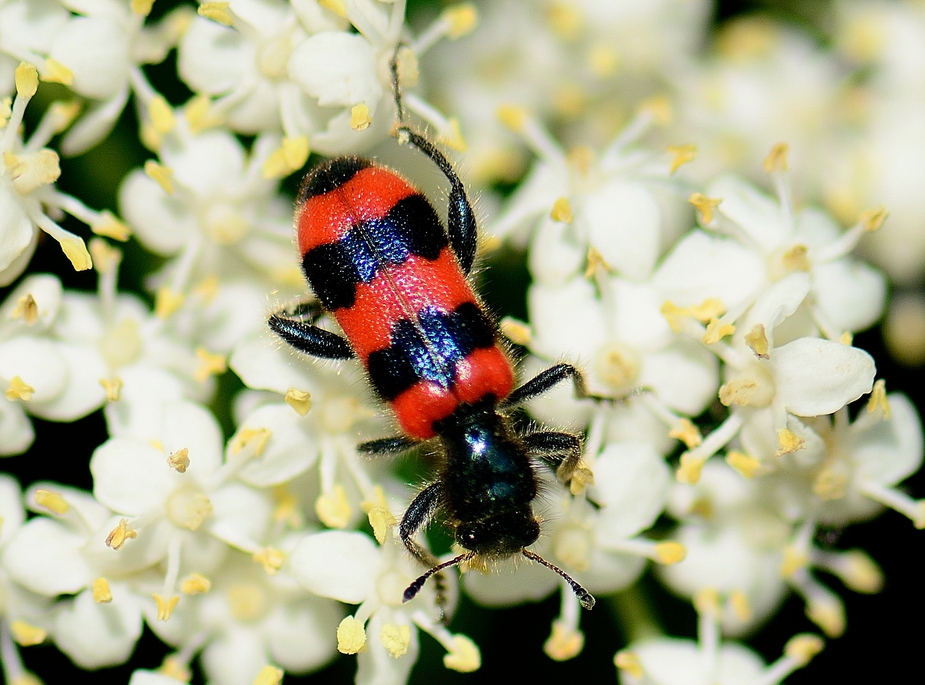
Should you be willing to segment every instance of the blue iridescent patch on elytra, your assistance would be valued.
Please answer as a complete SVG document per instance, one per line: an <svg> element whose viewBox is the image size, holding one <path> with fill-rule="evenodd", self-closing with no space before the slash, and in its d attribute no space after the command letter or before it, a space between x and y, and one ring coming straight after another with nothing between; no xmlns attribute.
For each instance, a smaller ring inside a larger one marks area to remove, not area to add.
<svg viewBox="0 0 925 685"><path fill-rule="evenodd" d="M419 312L415 323L404 319L393 324L391 331L391 343L388 347L369 354L367 366L373 386L382 398L390 401L419 381L431 381L449 390L453 385L457 363L476 349L489 347L494 344L494 327L476 303L470 302L461 305L451 313L435 307L426 307Z"/></svg>

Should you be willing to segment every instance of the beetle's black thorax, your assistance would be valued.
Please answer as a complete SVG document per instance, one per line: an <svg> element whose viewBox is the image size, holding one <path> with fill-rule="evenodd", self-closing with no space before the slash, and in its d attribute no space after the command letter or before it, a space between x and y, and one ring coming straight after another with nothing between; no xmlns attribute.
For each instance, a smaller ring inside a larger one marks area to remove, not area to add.
<svg viewBox="0 0 925 685"><path fill-rule="evenodd" d="M538 491L536 476L525 448L509 427L507 418L497 413L495 400L490 397L474 405L464 405L437 426L446 454L445 470L441 477L444 484L447 513L456 530L456 542L467 550L486 555L504 555L514 553L535 542L539 534L539 527L530 506Z"/></svg>

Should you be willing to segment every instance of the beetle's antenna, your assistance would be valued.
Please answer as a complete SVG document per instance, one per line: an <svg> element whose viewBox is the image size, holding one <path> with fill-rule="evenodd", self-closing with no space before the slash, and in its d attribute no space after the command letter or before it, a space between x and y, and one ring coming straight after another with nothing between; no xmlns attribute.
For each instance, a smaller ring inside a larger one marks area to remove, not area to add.
<svg viewBox="0 0 925 685"><path fill-rule="evenodd" d="M476 556L471 552L467 552L431 568L409 585L404 592L403 597L403 603L412 600L422 588L428 578L437 573L447 568L469 560Z"/></svg>
<svg viewBox="0 0 925 685"><path fill-rule="evenodd" d="M522 554L529 559L538 562L558 574L568 583L578 599L582 607L588 610L592 609L596 602L595 598L582 586L564 571L535 553L526 549L522 549Z"/></svg>

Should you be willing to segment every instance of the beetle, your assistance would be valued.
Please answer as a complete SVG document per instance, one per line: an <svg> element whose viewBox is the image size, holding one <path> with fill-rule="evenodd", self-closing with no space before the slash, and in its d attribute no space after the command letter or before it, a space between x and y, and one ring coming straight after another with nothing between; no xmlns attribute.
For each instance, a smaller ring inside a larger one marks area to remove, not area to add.
<svg viewBox="0 0 925 685"><path fill-rule="evenodd" d="M579 397L588 397L580 371L568 363L558 363L515 389L513 372L498 327L468 283L476 256L477 220L463 184L445 155L428 139L404 124L394 58L392 68L399 119L393 134L428 157L450 182L446 228L423 194L397 172L360 157L337 157L309 171L301 185L296 204L296 238L303 270L318 303L293 313L282 311L269 316L269 327L284 341L301 352L325 359L360 359L376 396L390 406L403 434L362 443L357 450L368 455L396 455L427 441L437 446L443 462L438 476L418 493L405 512L398 528L403 545L428 569L404 591L404 602L414 598L429 577L455 564L521 555L544 565L565 579L587 610L595 604L593 596L565 572L528 549L540 536L540 524L531 507L539 492L536 460L554 467L560 480L567 483L581 463L582 447L579 436L545 429L518 435L510 413L520 405L570 378ZM441 564L412 538L441 512L463 553ZM343 331L342 335L316 325L322 312L330 313Z"/></svg>

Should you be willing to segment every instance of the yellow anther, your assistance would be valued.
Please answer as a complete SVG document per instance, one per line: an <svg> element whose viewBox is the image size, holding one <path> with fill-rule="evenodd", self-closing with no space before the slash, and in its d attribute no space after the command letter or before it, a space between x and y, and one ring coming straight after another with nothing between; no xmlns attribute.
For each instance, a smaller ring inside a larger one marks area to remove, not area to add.
<svg viewBox="0 0 925 685"><path fill-rule="evenodd" d="M608 78L614 75L619 67L620 63L620 55L616 48L611 44L607 42L599 42L591 47L587 59L588 66L596 77L601 79Z"/></svg>
<svg viewBox="0 0 925 685"><path fill-rule="evenodd" d="M667 150L673 157L669 170L670 175L675 173L681 166L694 160L697 155L697 146L693 143L684 145L668 146Z"/></svg>
<svg viewBox="0 0 925 685"><path fill-rule="evenodd" d="M201 346L195 351L200 363L194 374L194 379L199 382L203 382L212 375L220 375L227 370L227 364L225 355L211 353Z"/></svg>
<svg viewBox="0 0 925 685"><path fill-rule="evenodd" d="M5 391L6 398L11 401L30 401L35 391L33 387L28 384L18 375L11 378L8 388Z"/></svg>
<svg viewBox="0 0 925 685"><path fill-rule="evenodd" d="M270 155L262 167L262 175L268 179L281 178L303 167L308 159L310 149L307 135L293 138L285 138L282 142L281 146Z"/></svg>
<svg viewBox="0 0 925 685"><path fill-rule="evenodd" d="M264 570L267 575L276 575L282 565L284 560L284 556L282 552L269 546L264 549L254 553L252 556L253 561L262 565Z"/></svg>
<svg viewBox="0 0 925 685"><path fill-rule="evenodd" d="M361 131L367 129L372 122L369 109L367 105L363 103L359 103L351 108L351 128L355 131Z"/></svg>
<svg viewBox="0 0 925 685"><path fill-rule="evenodd" d="M584 636L581 631L561 620L555 620L552 624L552 630L551 634L544 644L543 649L547 656L556 661L564 661L574 658L582 651L584 644Z"/></svg>
<svg viewBox="0 0 925 685"><path fill-rule="evenodd" d="M169 619L180 598L178 594L165 599L160 595L156 593L152 595L155 601L157 610L157 620L165 622Z"/></svg>
<svg viewBox="0 0 925 685"><path fill-rule="evenodd" d="M121 394L121 390L124 384L121 378L116 377L111 379L105 378L99 379L100 384L103 386L106 396L108 402L115 402L120 400Z"/></svg>
<svg viewBox="0 0 925 685"><path fill-rule="evenodd" d="M127 519L123 518L116 527L106 536L105 544L109 547L115 550L121 549L125 542L130 539L137 538L139 534L133 529L129 528Z"/></svg>
<svg viewBox="0 0 925 685"><path fill-rule="evenodd" d="M872 594L879 592L884 586L884 575L878 564L863 550L855 549L845 553L842 558L842 562L837 570L840 578L849 588L857 592Z"/></svg>
<svg viewBox="0 0 925 685"><path fill-rule="evenodd" d="M550 212L550 217L555 221L568 224L572 222L574 218L569 200L565 197L560 197L556 199Z"/></svg>
<svg viewBox="0 0 925 685"><path fill-rule="evenodd" d="M154 0L131 0L131 10L137 15L147 17L153 7Z"/></svg>
<svg viewBox="0 0 925 685"><path fill-rule="evenodd" d="M570 473L566 473L561 464L557 472L557 476L560 481L564 481L567 476L569 491L572 496L576 496L582 493L586 489L594 484L594 476L592 471L582 460Z"/></svg>
<svg viewBox="0 0 925 685"><path fill-rule="evenodd" d="M261 669L253 681L253 685L278 685L282 682L284 674L283 670L277 667L270 665L264 665Z"/></svg>
<svg viewBox="0 0 925 685"><path fill-rule="evenodd" d="M449 652L444 656L443 661L445 667L458 672L465 673L473 672L479 669L481 665L481 657L479 649L472 640L463 635L458 634L453 636L452 642Z"/></svg>
<svg viewBox="0 0 925 685"><path fill-rule="evenodd" d="M298 499L287 485L281 484L272 488L272 495L275 505L272 514L273 521L286 524L292 528L301 528L304 523Z"/></svg>
<svg viewBox="0 0 925 685"><path fill-rule="evenodd" d="M60 101L53 103L50 108L51 114L55 122L55 132L58 133L62 132L68 128L81 111L81 103L77 100L66 101Z"/></svg>
<svg viewBox="0 0 925 685"><path fill-rule="evenodd" d="M749 600L742 591L736 590L729 594L729 604L735 616L741 623L746 623L752 619L753 613Z"/></svg>
<svg viewBox="0 0 925 685"><path fill-rule="evenodd" d="M112 247L104 240L95 236L90 242L89 247L90 255L98 273L103 274L110 273L118 267L121 262L123 254L121 250Z"/></svg>
<svg viewBox="0 0 925 685"><path fill-rule="evenodd" d="M853 345L853 336L849 331L844 331L839 338L839 342L844 345L849 346Z"/></svg>
<svg viewBox="0 0 925 685"><path fill-rule="evenodd" d="M397 523L397 520L391 512L381 486L374 487L372 500L365 500L360 505L361 509L366 513L376 539L380 545L384 543L389 528Z"/></svg>
<svg viewBox="0 0 925 685"><path fill-rule="evenodd" d="M888 216L889 212L881 205L874 208L862 212L857 222L864 226L865 230L871 232L878 230Z"/></svg>
<svg viewBox="0 0 925 685"><path fill-rule="evenodd" d="M301 416L305 416L309 411L312 405L310 392L295 388L289 388L285 396L285 401Z"/></svg>
<svg viewBox="0 0 925 685"><path fill-rule="evenodd" d="M752 479L759 471L761 467L761 461L755 457L740 451L733 450L728 453L725 460L727 464L735 470L742 476L747 479Z"/></svg>
<svg viewBox="0 0 925 685"><path fill-rule="evenodd" d="M499 121L510 130L516 133L522 132L526 124L530 117L529 111L523 107L512 105L503 105L498 107L496 114Z"/></svg>
<svg viewBox="0 0 925 685"><path fill-rule="evenodd" d="M875 382L866 407L867 413L872 413L878 410L882 412L883 420L889 420L891 416L891 411L890 406L885 388L885 379L880 379Z"/></svg>
<svg viewBox="0 0 925 685"><path fill-rule="evenodd" d="M330 492L321 494L315 502L315 511L320 521L329 528L344 529L349 524L352 511L346 495L346 491L342 485L336 484Z"/></svg>
<svg viewBox="0 0 925 685"><path fill-rule="evenodd" d="M220 287L220 282L218 277L214 274L210 274L195 284L193 291L194 295L200 298L204 303L209 304L213 302L219 293Z"/></svg>
<svg viewBox="0 0 925 685"><path fill-rule="evenodd" d="M97 577L92 583L91 588L94 601L98 604L112 602L112 597L111 590L107 579L103 577Z"/></svg>
<svg viewBox="0 0 925 685"><path fill-rule="evenodd" d="M769 359L770 343L764 325L759 323L754 326L749 332L745 334L744 339L745 344L751 349L756 356L762 359Z"/></svg>
<svg viewBox="0 0 925 685"><path fill-rule="evenodd" d="M163 661L161 665L156 671L157 673L171 678L181 683L189 683L192 678L192 674L186 662L177 655L168 655Z"/></svg>
<svg viewBox="0 0 925 685"><path fill-rule="evenodd" d="M523 346L529 346L532 340L532 331L528 324L519 320L509 317L504 317L500 323L501 332L510 340L515 344Z"/></svg>
<svg viewBox="0 0 925 685"><path fill-rule="evenodd" d="M706 460L704 457L694 456L689 452L681 454L680 463L675 475L678 482L690 485L694 485L698 483L700 479L703 466Z"/></svg>
<svg viewBox="0 0 925 685"><path fill-rule="evenodd" d="M784 578L790 578L795 573L806 566L809 560L809 557L806 551L797 549L792 546L787 546L783 551L783 559L778 573Z"/></svg>
<svg viewBox="0 0 925 685"><path fill-rule="evenodd" d="M82 271L91 269L93 265L92 259L83 240L79 237L68 234L59 241L61 249L69 260L75 271Z"/></svg>
<svg viewBox="0 0 925 685"><path fill-rule="evenodd" d="M672 122L674 118L674 110L670 100L667 96L661 95L657 95L643 101L639 107L640 112L645 113L652 117L653 122L660 126L666 126Z"/></svg>
<svg viewBox="0 0 925 685"><path fill-rule="evenodd" d="M234 17L229 8L230 2L202 2L197 9L199 15L225 26L232 26L234 22Z"/></svg>
<svg viewBox="0 0 925 685"><path fill-rule="evenodd" d="M204 594L209 592L211 588L211 581L206 577L200 573L194 572L182 579L180 583L180 589L181 593L188 595Z"/></svg>
<svg viewBox="0 0 925 685"><path fill-rule="evenodd" d="M158 183L165 192L172 195L174 191L172 180L173 170L168 167L164 166L153 160L147 160L144 165L144 172L153 180Z"/></svg>
<svg viewBox="0 0 925 685"><path fill-rule="evenodd" d="M69 510L70 506L60 493L55 492L44 489L36 489L34 496L34 500L37 505L46 509L59 516L66 514Z"/></svg>
<svg viewBox="0 0 925 685"><path fill-rule="evenodd" d="M813 481L812 487L813 493L817 495L822 501L830 501L840 499L846 495L849 482L848 475L837 461L826 466L819 471Z"/></svg>
<svg viewBox="0 0 925 685"><path fill-rule="evenodd" d="M840 600L836 598L825 598L827 599L810 600L806 608L806 616L820 628L829 639L839 637L844 633L846 622L844 608Z"/></svg>
<svg viewBox="0 0 925 685"><path fill-rule="evenodd" d="M702 615L711 616L717 616L720 610L720 601L718 589L708 587L700 590L693 596L693 604L697 612Z"/></svg>
<svg viewBox="0 0 925 685"><path fill-rule="evenodd" d="M352 616L348 616L342 620L337 629L337 648L340 653L345 654L355 654L366 649L366 635L363 623Z"/></svg>
<svg viewBox="0 0 925 685"><path fill-rule="evenodd" d="M36 69L31 63L21 61L14 71L14 79L17 95L17 97L28 99L35 95L38 85L38 73Z"/></svg>
<svg viewBox="0 0 925 685"><path fill-rule="evenodd" d="M254 428L242 427L231 441L230 445L232 454L238 454L245 448L251 449L254 455L260 457L268 441L272 435L272 431L266 427Z"/></svg>
<svg viewBox="0 0 925 685"><path fill-rule="evenodd" d="M34 325L38 319L39 311L38 304L31 293L27 293L19 298L15 306L10 315L13 320L21 319L29 326Z"/></svg>
<svg viewBox="0 0 925 685"><path fill-rule="evenodd" d="M685 546L680 543L671 541L659 543L655 546L655 558L657 562L665 565L669 565L681 562L686 558L687 550Z"/></svg>
<svg viewBox="0 0 925 685"><path fill-rule="evenodd" d="M163 320L168 318L179 309L186 299L184 294L173 290L167 286L163 286L156 292L154 310L157 317Z"/></svg>
<svg viewBox="0 0 925 685"><path fill-rule="evenodd" d="M195 134L207 129L218 125L222 123L222 118L215 113L212 108L212 103L209 97L205 94L201 94L193 97L186 105L184 109L184 113L191 132Z"/></svg>
<svg viewBox="0 0 925 685"><path fill-rule="evenodd" d="M788 271L795 272L810 272L812 267L808 254L808 247L803 244L795 244L782 255L782 264Z"/></svg>
<svg viewBox="0 0 925 685"><path fill-rule="evenodd" d="M455 40L472 32L476 27L478 23L478 12L475 6L470 3L462 3L447 8L442 13L441 18L448 26L446 34L448 38Z"/></svg>
<svg viewBox="0 0 925 685"><path fill-rule="evenodd" d="M552 4L547 8L546 17L549 27L555 35L562 39L567 40L575 38L582 27L583 22L583 18L577 7L567 4L558 2Z"/></svg>
<svg viewBox="0 0 925 685"><path fill-rule="evenodd" d="M438 142L458 152L465 152L467 149L467 144L462 134L460 123L457 118L451 118L447 121L447 125L442 129L437 137Z"/></svg>
<svg viewBox="0 0 925 685"><path fill-rule="evenodd" d="M700 193L693 193L688 197L688 202L693 205L698 212L701 218L701 222L705 225L711 224L713 220L713 213L715 209L722 201L720 198L710 198Z"/></svg>
<svg viewBox="0 0 925 685"><path fill-rule="evenodd" d="M346 8L343 0L318 0L318 4L336 14L342 18L347 18Z"/></svg>
<svg viewBox="0 0 925 685"><path fill-rule="evenodd" d="M588 249L587 256L587 266L584 273L584 278L589 279L599 274L605 275L612 270L611 266L607 263L602 254L593 246Z"/></svg>
<svg viewBox="0 0 925 685"><path fill-rule="evenodd" d="M781 456L792 453L801 449L804 447L805 440L786 428L778 430L778 437L779 449L775 456Z"/></svg>
<svg viewBox="0 0 925 685"><path fill-rule="evenodd" d="M380 630L380 639L387 652L394 658L398 658L402 656L407 652L410 642L411 635L410 626L406 624L384 624Z"/></svg>
<svg viewBox="0 0 925 685"><path fill-rule="evenodd" d="M614 665L619 669L625 672L634 679L639 680L643 678L644 673L641 662L637 654L630 651L622 650L617 652L614 658Z"/></svg>
<svg viewBox="0 0 925 685"><path fill-rule="evenodd" d="M687 418L682 418L669 432L669 437L681 440L689 450L696 447L702 443L702 436L697 426Z"/></svg>
<svg viewBox="0 0 925 685"><path fill-rule="evenodd" d="M732 336L735 332L735 326L729 323L725 323L720 319L714 318L707 323L705 331L702 337L703 344L713 344L717 343L725 337Z"/></svg>
<svg viewBox="0 0 925 685"><path fill-rule="evenodd" d="M165 98L159 95L155 95L148 104L147 110L153 126L158 133L162 135L167 133L174 129L176 125L176 118L172 108Z"/></svg>
<svg viewBox="0 0 925 685"><path fill-rule="evenodd" d="M798 634L789 640L784 649L784 654L798 662L802 666L808 664L824 647L824 641L819 636L812 634Z"/></svg>
<svg viewBox="0 0 925 685"><path fill-rule="evenodd" d="M189 453L188 448L184 447L170 454L166 459L168 466L181 474L186 472L190 464Z"/></svg>
<svg viewBox="0 0 925 685"><path fill-rule="evenodd" d="M43 643L47 636L47 632L43 629L20 620L15 620L10 625L10 631L16 643L22 646L31 646Z"/></svg>
<svg viewBox="0 0 925 685"><path fill-rule="evenodd" d="M788 162L787 157L789 150L789 145L785 143L776 143L763 161L763 168L765 172L769 174L780 171L786 171L788 167Z"/></svg>

